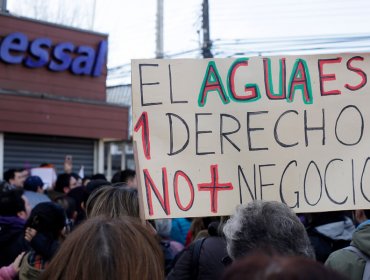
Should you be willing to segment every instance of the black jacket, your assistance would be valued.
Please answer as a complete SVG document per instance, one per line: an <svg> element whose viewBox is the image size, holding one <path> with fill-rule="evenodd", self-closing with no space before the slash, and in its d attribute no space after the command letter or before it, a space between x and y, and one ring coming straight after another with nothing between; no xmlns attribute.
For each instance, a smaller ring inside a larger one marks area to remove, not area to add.
<svg viewBox="0 0 370 280"><path fill-rule="evenodd" d="M225 267L222 261L227 255L226 246L226 242L223 237L211 236L204 239L198 240L194 242L182 252L169 275L167 276L167 280L208 280L206 279L212 280L219 279L222 275ZM199 258L196 257L196 249L195 249L198 243L198 249L201 242L202 242L200 249Z"/></svg>
<svg viewBox="0 0 370 280"><path fill-rule="evenodd" d="M24 251L28 251L29 247L27 242L24 238L24 227L25 221L17 217L0 216L0 267L6 266L12 263L19 254Z"/></svg>

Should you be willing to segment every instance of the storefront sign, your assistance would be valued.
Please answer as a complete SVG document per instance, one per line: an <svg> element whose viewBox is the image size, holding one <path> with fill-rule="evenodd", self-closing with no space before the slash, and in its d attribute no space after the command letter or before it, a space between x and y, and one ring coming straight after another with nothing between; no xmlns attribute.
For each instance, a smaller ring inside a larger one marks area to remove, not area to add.
<svg viewBox="0 0 370 280"><path fill-rule="evenodd" d="M35 68L46 67L50 70L56 72L60 72L68 70L75 75L81 75L97 77L101 75L104 64L106 60L107 50L107 40L102 40L96 49L90 46L77 46L70 42L64 42L53 45L52 39L46 38L37 38L31 41L28 38L24 33L16 32L3 37L0 42L0 60L9 64L23 64L29 68Z"/></svg>

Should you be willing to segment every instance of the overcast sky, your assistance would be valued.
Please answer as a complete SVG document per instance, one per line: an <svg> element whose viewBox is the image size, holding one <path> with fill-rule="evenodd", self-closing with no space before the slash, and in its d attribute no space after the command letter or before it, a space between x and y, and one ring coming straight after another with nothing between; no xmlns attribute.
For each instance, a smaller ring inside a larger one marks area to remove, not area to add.
<svg viewBox="0 0 370 280"><path fill-rule="evenodd" d="M370 33L370 0L260 0L209 0L211 39L220 47L229 40L255 38L263 38L297 36L309 36ZM79 11L81 27L89 28L109 34L109 54L108 67L114 67L129 63L132 58L152 58L155 54L155 42L156 0L138 0L134 1L122 0L8 0L8 9L12 12L16 12L25 16L33 17L33 10L29 6L41 5L52 18L58 6L58 14L71 14L70 9L75 7ZM201 26L201 6L202 0L164 0L164 51L169 54L186 52L183 56L195 57L199 56L199 33Z"/></svg>

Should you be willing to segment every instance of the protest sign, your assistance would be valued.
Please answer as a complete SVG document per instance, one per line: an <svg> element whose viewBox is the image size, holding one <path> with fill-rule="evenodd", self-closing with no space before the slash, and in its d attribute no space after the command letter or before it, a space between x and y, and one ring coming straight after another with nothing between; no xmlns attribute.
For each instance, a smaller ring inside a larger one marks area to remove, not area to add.
<svg viewBox="0 0 370 280"><path fill-rule="evenodd" d="M331 54L330 55L240 58L235 59L179 60L132 60L133 119L134 139L137 143L137 156L145 215L148 220L153 218L228 215L232 213L236 205L256 199L281 201L297 212L333 211L337 210L370 208L370 94L367 76L370 72L370 54Z"/></svg>
<svg viewBox="0 0 370 280"><path fill-rule="evenodd" d="M44 184L43 188L45 189L52 188L57 178L57 176L55 170L52 168L45 167L42 167L38 168L32 168L31 171L31 175L34 176L39 176L42 180Z"/></svg>

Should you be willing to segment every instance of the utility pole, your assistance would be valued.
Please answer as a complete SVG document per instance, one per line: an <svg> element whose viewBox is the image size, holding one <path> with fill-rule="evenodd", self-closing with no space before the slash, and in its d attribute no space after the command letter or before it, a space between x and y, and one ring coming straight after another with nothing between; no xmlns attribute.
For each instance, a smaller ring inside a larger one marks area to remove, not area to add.
<svg viewBox="0 0 370 280"><path fill-rule="evenodd" d="M157 0L157 8L156 27L156 58L160 58L159 59L163 58L164 53L163 48L163 0Z"/></svg>
<svg viewBox="0 0 370 280"><path fill-rule="evenodd" d="M90 27L91 30L94 30L95 25L95 21L96 7L96 0L92 0L92 13Z"/></svg>
<svg viewBox="0 0 370 280"><path fill-rule="evenodd" d="M5 12L5 13L9 12L7 10L7 0L0 0L0 12Z"/></svg>
<svg viewBox="0 0 370 280"><path fill-rule="evenodd" d="M209 18L209 9L208 0L203 0L202 9L202 27L203 33L202 52L203 58L212 58L213 56L211 51L212 43L210 39L210 35Z"/></svg>

